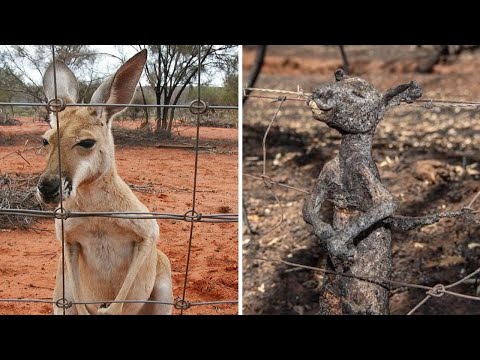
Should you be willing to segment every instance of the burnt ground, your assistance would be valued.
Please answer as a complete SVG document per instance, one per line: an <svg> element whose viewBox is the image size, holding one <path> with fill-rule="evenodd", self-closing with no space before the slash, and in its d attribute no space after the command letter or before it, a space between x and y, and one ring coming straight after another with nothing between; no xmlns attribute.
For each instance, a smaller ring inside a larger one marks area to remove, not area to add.
<svg viewBox="0 0 480 360"><path fill-rule="evenodd" d="M383 182L400 204L397 214L416 216L447 210L456 210L469 203L480 187L480 115L477 107L444 106L431 108L415 105L403 105L387 113L374 138L373 155L379 168ZM273 189L281 201L285 220L275 229L281 217L281 209L273 196L260 181L243 176L243 198L246 202L250 223L261 235L244 234L243 309L244 314L315 314L318 309L318 295L322 280L321 274L306 270L293 269L281 264L254 260L250 257L281 259L312 266L324 267L326 261L309 226L302 220L303 193L278 187ZM424 61L431 50L405 46L355 46L346 48L354 74L363 77L381 90L415 79L424 87L423 99L448 99L480 101L480 78L477 70L480 65L480 53L463 53L457 58L436 66L432 75L413 72L418 63ZM438 223L419 230L392 233L394 269L392 277L396 280L424 285L447 284L456 281L478 267L480 254L480 227L462 220L444 219ZM267 173L277 181L303 189L310 190L323 165L338 152L340 135L312 118L310 111L303 102L289 101L284 104L267 139ZM308 92L320 83L333 80L333 71L342 64L336 47L316 46L288 47L276 46L269 49L265 66L255 87L294 90L299 86ZM262 137L277 105L268 100L251 98L244 107L243 134L243 173L260 175L262 171ZM446 295L441 298L431 298L416 314L480 314L480 303ZM405 314L425 297L424 290L399 288L391 291L390 308L392 314ZM478 283L456 286L456 292L480 296ZM246 50L244 54L244 75L249 70L254 54ZM480 201L472 207L480 210Z"/></svg>

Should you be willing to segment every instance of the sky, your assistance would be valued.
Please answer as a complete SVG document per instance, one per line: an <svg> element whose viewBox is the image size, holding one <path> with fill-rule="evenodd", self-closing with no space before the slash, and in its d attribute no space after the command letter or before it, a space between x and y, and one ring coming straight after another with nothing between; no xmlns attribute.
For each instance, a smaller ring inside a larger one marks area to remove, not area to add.
<svg viewBox="0 0 480 360"><path fill-rule="evenodd" d="M92 45L92 49L93 48L100 52L107 53L118 54L119 52L115 45ZM223 72L214 72L212 77L207 79L211 81L212 86L223 86ZM111 64L112 60L111 57L106 56L101 58L104 60L99 64L100 69L104 68L106 72L111 65L108 65L109 61ZM138 51L129 46L122 46L122 50L126 53L125 54L128 58L134 55ZM115 68L110 70L115 71Z"/></svg>
<svg viewBox="0 0 480 360"><path fill-rule="evenodd" d="M98 74L103 76L113 74L120 65L120 61L110 56L107 55L103 56L99 56L96 70L98 71ZM109 54L120 55L120 51L119 46L111 45L92 45L91 47L99 52ZM214 71L211 77L203 78L205 80L209 80L212 86L222 86L223 82L223 73L220 71ZM37 84L41 84L41 77L37 70L33 69L28 69L29 75ZM137 52L132 46L120 46L121 50L125 53L127 59L132 56ZM142 85L146 84L146 80L141 80ZM202 76L208 76L204 72Z"/></svg>

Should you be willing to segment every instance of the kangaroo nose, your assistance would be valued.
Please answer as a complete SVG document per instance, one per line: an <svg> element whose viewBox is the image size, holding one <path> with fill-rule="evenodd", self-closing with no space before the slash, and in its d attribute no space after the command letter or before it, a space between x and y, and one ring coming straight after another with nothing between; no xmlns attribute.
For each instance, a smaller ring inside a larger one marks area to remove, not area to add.
<svg viewBox="0 0 480 360"><path fill-rule="evenodd" d="M55 176L48 176L42 177L39 181L38 188L41 194L48 197L49 196L53 195L58 191L60 184L60 179L58 175L53 175Z"/></svg>

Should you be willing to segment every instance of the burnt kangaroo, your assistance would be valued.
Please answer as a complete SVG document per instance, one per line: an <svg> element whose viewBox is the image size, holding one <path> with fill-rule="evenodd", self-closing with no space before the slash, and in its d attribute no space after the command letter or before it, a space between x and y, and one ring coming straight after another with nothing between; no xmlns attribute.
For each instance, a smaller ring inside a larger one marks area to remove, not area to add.
<svg viewBox="0 0 480 360"><path fill-rule="evenodd" d="M445 217L452 217L464 214L468 209L419 217L392 216L397 208L397 203L387 189L382 185L377 167L372 157L372 143L375 130L388 109L403 102L412 103L422 95L422 87L414 81L397 86L383 93L361 78L346 76L342 70L336 70L335 81L318 87L307 100L314 118L339 131L342 137L339 154L324 165L311 193L306 199L303 210L304 220L311 225L322 246L327 250L329 257L329 266L338 272L346 272L353 275L390 279L392 269L391 238L390 229L409 230L434 223ZM388 314L388 289L380 282L368 282L346 277L327 275L320 298L320 314ZM322 220L318 214L325 200L333 204L333 219L331 224Z"/></svg>

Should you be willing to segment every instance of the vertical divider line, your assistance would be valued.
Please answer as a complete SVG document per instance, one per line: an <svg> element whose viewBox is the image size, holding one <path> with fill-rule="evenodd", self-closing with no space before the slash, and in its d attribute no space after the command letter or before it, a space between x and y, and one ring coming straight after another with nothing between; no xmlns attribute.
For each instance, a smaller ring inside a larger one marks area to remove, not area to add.
<svg viewBox="0 0 480 360"><path fill-rule="evenodd" d="M185 304L185 300L187 285L191 251L193 234L194 224L193 218L195 214L196 190L197 182L198 158L199 150L199 143L200 121L201 115L199 110L197 116L196 132L195 153L194 174L192 206L192 219L191 223L187 256L183 290L182 299L182 303ZM198 58L197 81L197 104L200 104L201 92L200 88L201 76L201 45L198 45ZM180 310L180 315L183 315L183 306Z"/></svg>
<svg viewBox="0 0 480 360"><path fill-rule="evenodd" d="M57 106L55 113L56 122L57 130L57 144L59 167L59 176L60 184L59 188L60 194L60 209L62 214L61 221L61 243L62 247L61 251L62 259L62 293L63 315L65 315L65 307L66 303L65 294L65 249L64 226L64 220L63 216L64 212L63 201L63 192L62 169L60 139L58 107ZM56 46L52 45L53 72L54 88L55 101L58 103L57 83L56 72L56 66L55 47Z"/></svg>
<svg viewBox="0 0 480 360"><path fill-rule="evenodd" d="M237 97L238 105L237 117L238 145L238 156L237 160L239 172L238 177L238 235L238 293L238 315L242 315L243 313L243 249L242 245L243 223L243 178L243 140L243 125L241 120L243 119L243 91L242 87L243 73L243 46L239 44L237 53L238 59L238 99Z"/></svg>

